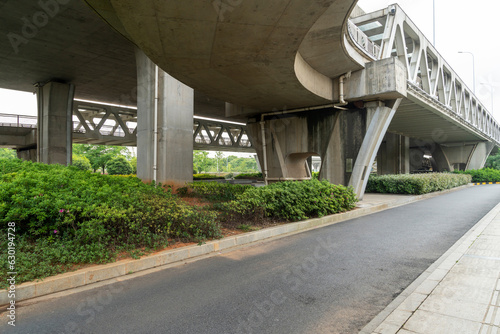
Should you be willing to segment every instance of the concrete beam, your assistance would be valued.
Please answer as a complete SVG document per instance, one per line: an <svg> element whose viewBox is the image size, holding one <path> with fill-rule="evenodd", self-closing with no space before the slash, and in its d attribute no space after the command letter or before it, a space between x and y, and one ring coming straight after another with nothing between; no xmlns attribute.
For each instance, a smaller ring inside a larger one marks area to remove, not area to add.
<svg viewBox="0 0 500 334"><path fill-rule="evenodd" d="M355 101L362 100L366 101L373 100L393 100L407 96L407 71L404 65L397 57L392 58L388 58L372 62L365 64L366 68L352 73L350 78L346 79L344 85L344 93L346 101ZM334 89L334 100L338 100L338 89ZM336 86L339 83L335 82Z"/></svg>
<svg viewBox="0 0 500 334"><path fill-rule="evenodd" d="M73 85L59 82L48 82L47 84L37 87L38 117L38 144L37 161L49 164L53 164L70 165L72 161L72 117L73 101L75 89Z"/></svg>

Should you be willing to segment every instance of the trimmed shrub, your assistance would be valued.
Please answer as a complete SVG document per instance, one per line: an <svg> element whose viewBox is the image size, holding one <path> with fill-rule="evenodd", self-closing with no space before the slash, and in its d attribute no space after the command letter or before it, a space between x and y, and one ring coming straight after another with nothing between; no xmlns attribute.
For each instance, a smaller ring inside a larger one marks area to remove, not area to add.
<svg viewBox="0 0 500 334"><path fill-rule="evenodd" d="M226 178L224 176L220 176L213 174L193 174L193 180L198 180L215 179L220 179L222 180Z"/></svg>
<svg viewBox="0 0 500 334"><path fill-rule="evenodd" d="M242 173L235 176L234 179L262 179L263 177L262 173L258 172L259 173Z"/></svg>
<svg viewBox="0 0 500 334"><path fill-rule="evenodd" d="M471 181L471 177L467 175L460 175L448 173L433 173L429 174L413 174L370 176L365 192L374 193L410 194L422 194L449 189L467 184Z"/></svg>
<svg viewBox="0 0 500 334"><path fill-rule="evenodd" d="M472 177L472 182L500 182L500 170L495 169L491 168L486 168L478 170L459 171L455 171L456 174L469 175Z"/></svg>
<svg viewBox="0 0 500 334"><path fill-rule="evenodd" d="M129 175L133 173L133 168L129 161L123 156L119 156L112 159L108 162L106 166L106 170L109 175Z"/></svg>
<svg viewBox="0 0 500 334"><path fill-rule="evenodd" d="M331 184L327 181L320 181L312 180L298 182L290 181L274 183L266 187L250 187L240 194L236 196L236 199L226 204L226 209L234 216L244 217L252 215L282 219L290 221L295 221L347 211L353 209L357 200L356 196L352 188Z"/></svg>

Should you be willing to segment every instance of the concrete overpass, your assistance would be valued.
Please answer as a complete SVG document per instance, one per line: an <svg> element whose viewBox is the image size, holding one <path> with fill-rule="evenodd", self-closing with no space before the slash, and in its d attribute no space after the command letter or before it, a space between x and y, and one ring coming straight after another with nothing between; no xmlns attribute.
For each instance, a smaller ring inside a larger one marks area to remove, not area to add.
<svg viewBox="0 0 500 334"><path fill-rule="evenodd" d="M193 114L243 121L269 181L284 179L301 179L309 176L305 161L311 156L321 156L321 176L334 182L353 185L361 197L378 151L378 172L389 173L408 172L421 166L423 154L432 155L436 171L481 167L491 149L499 144L499 128L497 123L430 43L397 5L368 15L355 7L356 0L288 1L174 1L86 0L104 21L82 2L74 0L50 0L35 2L9 0L3 3L0 24L9 37L1 41L0 87L31 91L35 83L39 99L38 157L41 161L67 163L70 152L68 145L72 136L71 116L73 98L137 105L138 111L137 137L139 174L145 181L154 178L164 182L181 183L190 179L190 153L193 143ZM54 133L59 133L60 139L53 143ZM155 176L154 165L160 166Z"/></svg>

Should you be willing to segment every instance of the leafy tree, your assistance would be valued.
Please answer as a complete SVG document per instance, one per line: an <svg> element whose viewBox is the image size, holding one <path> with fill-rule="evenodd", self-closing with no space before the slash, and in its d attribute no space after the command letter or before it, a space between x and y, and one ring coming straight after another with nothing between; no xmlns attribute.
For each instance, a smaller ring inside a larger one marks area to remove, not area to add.
<svg viewBox="0 0 500 334"><path fill-rule="evenodd" d="M224 155L221 151L217 151L215 155L216 167L216 172L218 173L222 171L223 171L224 164L225 160Z"/></svg>
<svg viewBox="0 0 500 334"><path fill-rule="evenodd" d="M204 151L194 151L193 154L193 169L197 171L197 173L208 172L209 172L213 164L212 160L208 156L208 152Z"/></svg>
<svg viewBox="0 0 500 334"><path fill-rule="evenodd" d="M132 172L133 174L137 174L137 157L133 157L130 161L130 163L132 167L133 171Z"/></svg>
<svg viewBox="0 0 500 334"><path fill-rule="evenodd" d="M490 155L487 159L485 164L485 168L500 169L500 152L495 155Z"/></svg>
<svg viewBox="0 0 500 334"><path fill-rule="evenodd" d="M106 169L109 175L128 175L132 174L133 170L133 169L129 161L123 156L117 156L108 161Z"/></svg>
<svg viewBox="0 0 500 334"><path fill-rule="evenodd" d="M73 144L73 153L77 155L83 155L89 160L93 170L95 172L100 168L103 172L106 170L107 164L110 160L116 157L121 156L125 156L130 155L126 147L118 146L97 145L83 144Z"/></svg>
<svg viewBox="0 0 500 334"><path fill-rule="evenodd" d="M7 148L0 148L0 159L13 159L17 158L17 156L15 150Z"/></svg>
<svg viewBox="0 0 500 334"><path fill-rule="evenodd" d="M80 169L81 170L91 170L91 165L89 159L84 156L80 155L73 155L72 159L73 161L72 165Z"/></svg>

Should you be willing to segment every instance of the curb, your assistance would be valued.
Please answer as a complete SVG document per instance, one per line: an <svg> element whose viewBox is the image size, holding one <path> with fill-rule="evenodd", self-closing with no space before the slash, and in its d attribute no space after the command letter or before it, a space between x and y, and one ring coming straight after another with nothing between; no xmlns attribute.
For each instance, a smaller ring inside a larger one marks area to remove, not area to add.
<svg viewBox="0 0 500 334"><path fill-rule="evenodd" d="M473 186L482 185L500 184L500 182L479 182L475 183L472 183Z"/></svg>
<svg viewBox="0 0 500 334"><path fill-rule="evenodd" d="M123 260L113 263L85 268L72 272L61 274L38 281L23 283L15 287L15 301L19 302L85 286L152 269L160 269L164 266L174 265L187 260L199 258L203 256L213 256L220 252L255 243L284 237L309 230L335 224L374 213L452 192L468 188L471 184L464 186L424 195L404 196L393 201L368 207L359 206L351 211L303 221L287 224L207 242L201 245L196 245L165 251L136 260L131 259ZM8 305L11 300L6 289L1 289L0 294L0 307Z"/></svg>

